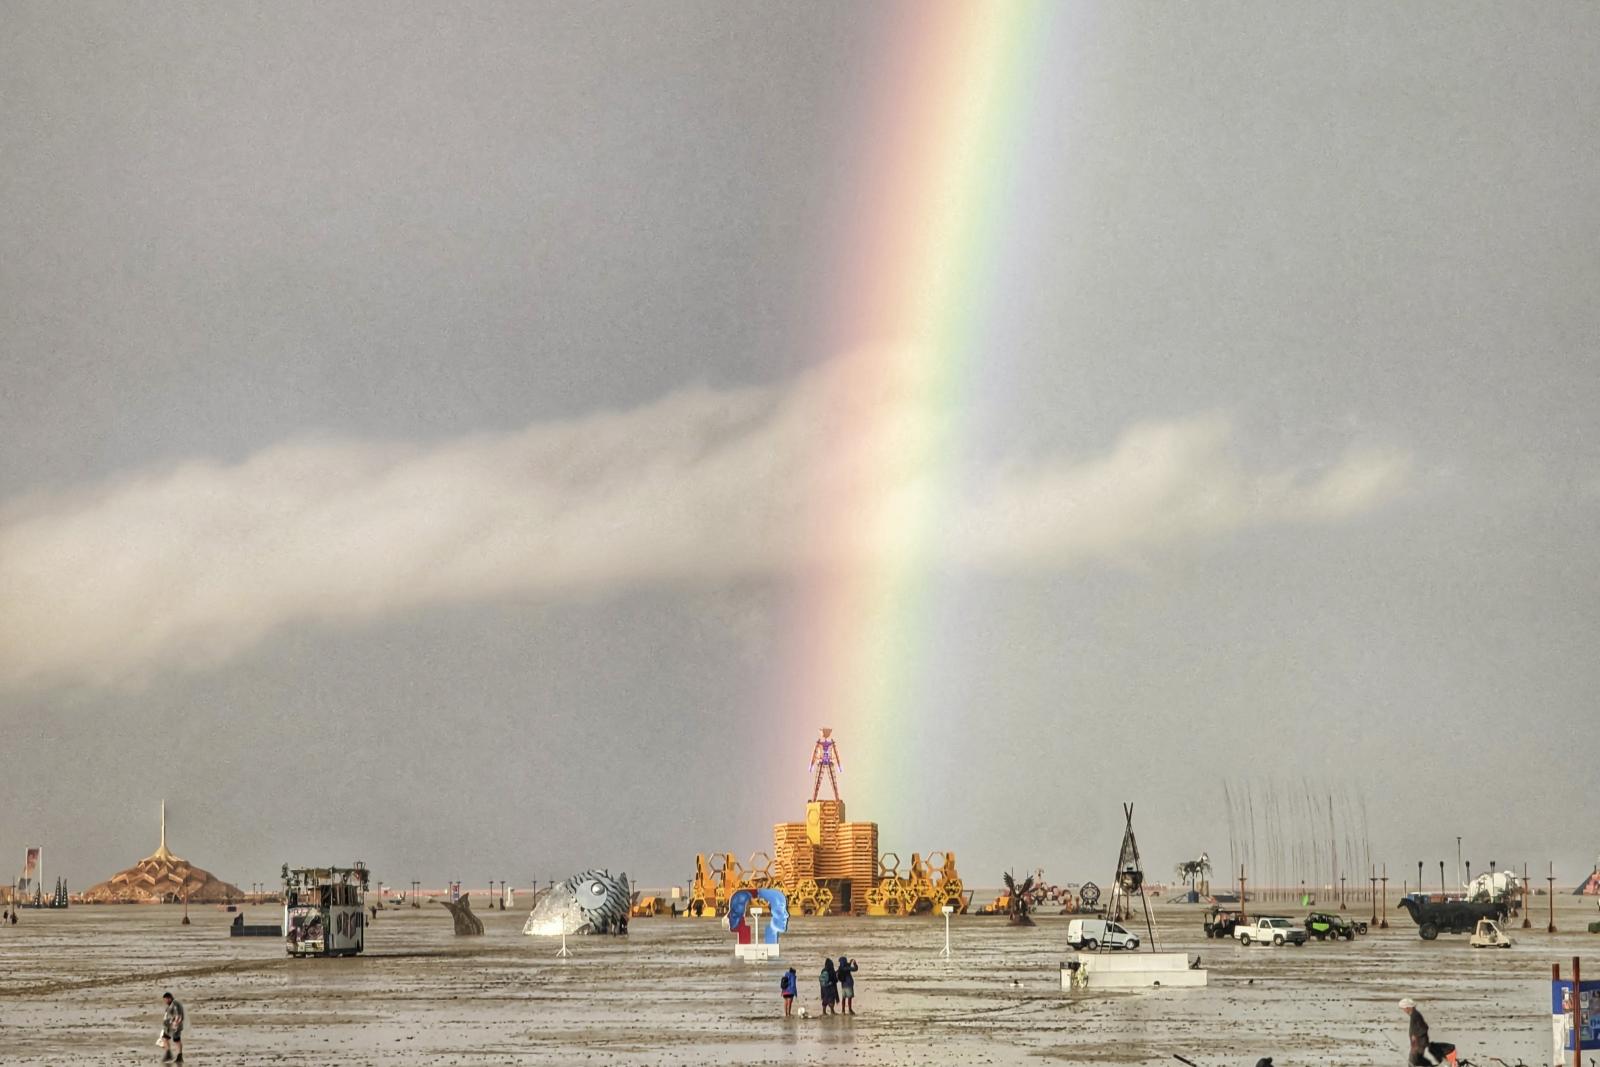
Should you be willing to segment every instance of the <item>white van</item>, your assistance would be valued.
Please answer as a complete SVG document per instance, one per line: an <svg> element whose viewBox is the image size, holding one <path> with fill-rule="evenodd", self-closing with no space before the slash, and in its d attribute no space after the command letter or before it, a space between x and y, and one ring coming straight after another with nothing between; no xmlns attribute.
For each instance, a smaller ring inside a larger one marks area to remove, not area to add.
<svg viewBox="0 0 1600 1067"><path fill-rule="evenodd" d="M1094 950L1103 945L1109 948L1137 949L1140 943L1139 938L1117 923L1102 919L1074 919L1069 922L1067 936L1068 943L1076 950Z"/></svg>

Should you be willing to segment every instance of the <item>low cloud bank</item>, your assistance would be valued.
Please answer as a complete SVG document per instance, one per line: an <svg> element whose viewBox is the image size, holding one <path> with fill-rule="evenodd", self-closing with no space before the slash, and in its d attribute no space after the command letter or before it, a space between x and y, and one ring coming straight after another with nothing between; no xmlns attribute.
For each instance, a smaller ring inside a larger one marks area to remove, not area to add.
<svg viewBox="0 0 1600 1067"><path fill-rule="evenodd" d="M541 423L514 433L466 437L426 446L342 440L305 440L267 448L234 465L198 460L80 490L20 499L0 507L0 686L53 680L113 684L163 669L204 667L240 654L278 627L304 621L346 624L426 605L530 594L558 597L646 583L721 581L741 576L867 565L913 546L932 565L988 569L1064 568L1092 561L1133 562L1158 549L1266 524L1334 521L1371 509L1397 493L1406 481L1405 455L1360 449L1307 468L1248 469L1234 456L1234 428L1220 415L1134 425L1100 456L1032 455L984 466L959 462L938 405L921 402L913 383L864 377L843 360L778 386L725 390L691 389L630 410Z"/></svg>

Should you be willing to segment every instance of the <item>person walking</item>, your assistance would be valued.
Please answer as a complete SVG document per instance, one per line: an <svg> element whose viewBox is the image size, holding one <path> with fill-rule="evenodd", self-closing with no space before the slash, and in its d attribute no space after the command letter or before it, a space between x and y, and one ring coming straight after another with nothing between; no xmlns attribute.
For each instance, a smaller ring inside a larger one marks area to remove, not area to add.
<svg viewBox="0 0 1600 1067"><path fill-rule="evenodd" d="M837 976L832 958L826 958L820 976L820 987L822 1010L823 1015L834 1014L838 995Z"/></svg>
<svg viewBox="0 0 1600 1067"><path fill-rule="evenodd" d="M855 1015L853 1008L854 990L854 974L858 968L857 962L842 955L837 962L836 972L842 1009L844 1013Z"/></svg>
<svg viewBox="0 0 1600 1067"><path fill-rule="evenodd" d="M1398 1005L1409 1017L1408 1033L1410 1048L1408 1063L1414 1067L1433 1067L1427 1057L1430 1053L1435 1058L1433 1064L1449 1063L1453 1067L1457 1066L1457 1049L1453 1044L1441 1042L1431 1042L1428 1025L1423 1015L1416 1007L1415 1001L1408 997L1401 1000Z"/></svg>
<svg viewBox="0 0 1600 1067"><path fill-rule="evenodd" d="M165 1004L165 1010L162 1029L162 1038L166 1049L162 1062L183 1063L182 1032L186 1018L183 1005L175 999L170 992L165 992L162 997Z"/></svg>
<svg viewBox="0 0 1600 1067"><path fill-rule="evenodd" d="M784 1005L784 1016L788 1018L791 1014L794 1000L797 994L797 975L794 968L790 968L780 979L780 990Z"/></svg>

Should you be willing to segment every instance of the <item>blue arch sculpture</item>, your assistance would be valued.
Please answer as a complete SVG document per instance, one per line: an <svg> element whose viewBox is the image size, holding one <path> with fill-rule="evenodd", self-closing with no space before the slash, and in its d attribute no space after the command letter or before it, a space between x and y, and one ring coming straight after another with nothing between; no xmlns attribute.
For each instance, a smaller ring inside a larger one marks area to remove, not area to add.
<svg viewBox="0 0 1600 1067"><path fill-rule="evenodd" d="M743 889L737 891L730 897L727 917L728 929L736 931L744 924L747 911L753 901L758 900L766 907L770 920L762 926L761 939L763 943L777 945L780 937L787 929L789 914L786 895L779 889L763 888L755 891Z"/></svg>

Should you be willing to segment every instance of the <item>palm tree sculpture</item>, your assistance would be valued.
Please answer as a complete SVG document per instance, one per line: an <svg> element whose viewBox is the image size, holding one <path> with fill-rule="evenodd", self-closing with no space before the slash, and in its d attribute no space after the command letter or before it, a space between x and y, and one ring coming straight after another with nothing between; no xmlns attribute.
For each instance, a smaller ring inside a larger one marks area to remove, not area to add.
<svg viewBox="0 0 1600 1067"><path fill-rule="evenodd" d="M1009 922L1014 925L1031 926L1035 924L1028 913L1029 909L1028 898L1034 887L1035 878L1032 874L1019 883L1009 871L1002 875L1008 896L1008 905L1007 912Z"/></svg>

